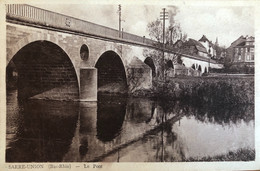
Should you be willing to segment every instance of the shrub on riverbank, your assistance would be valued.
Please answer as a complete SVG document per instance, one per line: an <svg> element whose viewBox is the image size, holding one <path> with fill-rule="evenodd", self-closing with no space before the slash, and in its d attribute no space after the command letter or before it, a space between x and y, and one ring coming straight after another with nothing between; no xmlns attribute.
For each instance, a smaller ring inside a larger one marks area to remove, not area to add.
<svg viewBox="0 0 260 171"><path fill-rule="evenodd" d="M193 78L175 78L166 82L159 82L155 83L155 88L151 90L139 90L133 93L133 96L137 96L156 97L167 100L179 100L193 103L202 104L206 103L215 104L254 104L254 77L247 78L233 77L195 77Z"/></svg>

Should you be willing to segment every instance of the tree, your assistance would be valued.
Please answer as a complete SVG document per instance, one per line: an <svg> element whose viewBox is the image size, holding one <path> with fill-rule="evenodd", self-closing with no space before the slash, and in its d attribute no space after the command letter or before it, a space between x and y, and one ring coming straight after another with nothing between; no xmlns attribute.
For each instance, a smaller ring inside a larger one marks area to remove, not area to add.
<svg viewBox="0 0 260 171"><path fill-rule="evenodd" d="M154 39L160 43L162 43L163 35L163 26L161 21L159 21L161 20L157 18L155 21L148 23L147 28L149 33L149 37L150 35L151 39Z"/></svg>
<svg viewBox="0 0 260 171"><path fill-rule="evenodd" d="M169 47L176 52L173 57L171 55L171 59L167 60L171 60L175 63L177 63L182 64L181 55L181 49L179 48L174 48L172 45L179 39L183 41L187 40L187 34L183 33L181 29L180 23L175 19L175 17L178 12L178 8L174 6L169 6L168 14L169 22L168 26L166 26L165 31L165 36L164 40L165 40L166 47ZM143 56L152 58L158 65L157 66L157 75L156 75L159 80L161 79L164 80L165 76L165 72L167 68L164 66L167 66L167 62L164 58L163 53L163 51L153 50L149 50L143 54L145 55ZM158 42L158 45L161 47L163 40L163 22L159 19L157 18L156 20L149 23L148 22L147 28L150 38Z"/></svg>
<svg viewBox="0 0 260 171"><path fill-rule="evenodd" d="M175 20L175 17L178 12L178 8L174 6L170 6L169 15L169 23L168 27L165 28L165 43L171 45L179 39L184 40L184 42L187 38L187 34L183 33L181 29L180 23ZM150 38L157 41L158 43L162 43L163 41L163 25L162 21L158 18L156 20L149 23L148 22L147 29L147 30L149 33Z"/></svg>
<svg viewBox="0 0 260 171"><path fill-rule="evenodd" d="M226 51L227 51L227 53L224 59L224 63L223 63L225 71L227 72L234 63L234 56L233 58L234 52L233 47L229 47Z"/></svg>
<svg viewBox="0 0 260 171"><path fill-rule="evenodd" d="M180 24L178 21L176 21L175 17L178 12L178 8L174 6L169 6L169 23L165 30L165 43L168 45L172 45L178 40L182 40L180 41L185 42L187 39L187 34L182 31ZM157 18L156 20L149 23L148 22L147 28L150 38L157 41L159 44L160 45L163 41L163 24L161 20ZM177 63L182 64L181 55L181 49L176 49L178 48L174 49L176 52L175 56Z"/></svg>

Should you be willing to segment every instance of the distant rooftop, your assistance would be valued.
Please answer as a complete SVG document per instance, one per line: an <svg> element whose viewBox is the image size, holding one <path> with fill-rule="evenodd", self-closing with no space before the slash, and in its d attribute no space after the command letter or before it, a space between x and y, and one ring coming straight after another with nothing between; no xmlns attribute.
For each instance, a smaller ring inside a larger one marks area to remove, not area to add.
<svg viewBox="0 0 260 171"><path fill-rule="evenodd" d="M204 42L208 41L209 42L210 42L206 37L204 34L200 40L199 38L199 41Z"/></svg>
<svg viewBox="0 0 260 171"><path fill-rule="evenodd" d="M206 53L207 53L207 51L205 47L198 41L190 38L189 40L184 43L184 46L195 46L198 50L199 51Z"/></svg>

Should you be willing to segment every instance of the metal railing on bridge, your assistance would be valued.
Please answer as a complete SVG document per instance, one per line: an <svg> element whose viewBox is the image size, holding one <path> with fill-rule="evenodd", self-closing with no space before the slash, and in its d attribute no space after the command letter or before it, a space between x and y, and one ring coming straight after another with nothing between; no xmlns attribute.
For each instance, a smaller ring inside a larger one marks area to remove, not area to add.
<svg viewBox="0 0 260 171"><path fill-rule="evenodd" d="M61 14L43 9L32 6L25 4L6 4L6 18L10 20L18 21L41 26L49 27L57 29L66 30L81 33L87 34L99 37L115 39L128 42L140 44L154 47L158 49L169 51L174 53L178 53L172 47L166 45L164 49L162 44L150 39L132 34L131 33L123 32L122 36L119 39L119 31L115 29L93 23L83 20ZM181 54L187 57L192 57L204 61L208 61L208 58L200 57L201 58L189 56L191 55ZM209 61L215 63L214 59Z"/></svg>
<svg viewBox="0 0 260 171"><path fill-rule="evenodd" d="M7 19L12 19L16 20L50 27L63 29L80 32L109 38L123 39L139 43L145 44L153 46L159 43L150 39L125 32L122 34L123 38L119 38L119 32L118 30L103 26L79 19L54 12L42 9L28 5L24 4L7 4L6 7L7 13L6 15Z"/></svg>

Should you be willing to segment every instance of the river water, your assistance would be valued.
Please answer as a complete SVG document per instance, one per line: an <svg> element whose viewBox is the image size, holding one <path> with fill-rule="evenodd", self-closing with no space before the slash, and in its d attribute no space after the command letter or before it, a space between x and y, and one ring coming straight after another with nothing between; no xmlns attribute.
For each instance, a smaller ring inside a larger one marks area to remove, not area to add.
<svg viewBox="0 0 260 171"><path fill-rule="evenodd" d="M6 142L6 162L79 162L94 161L117 162L146 162L179 161L201 161L220 156L230 154L234 154L239 151L254 151L255 147L254 140L254 106L250 105L226 106L209 106L203 105L199 107L178 102L154 100L143 98L133 98L106 96L100 96L98 102L70 102L60 101L30 100L22 102L17 100L17 91L13 90L7 92L7 119ZM232 158L226 160L235 160Z"/></svg>

